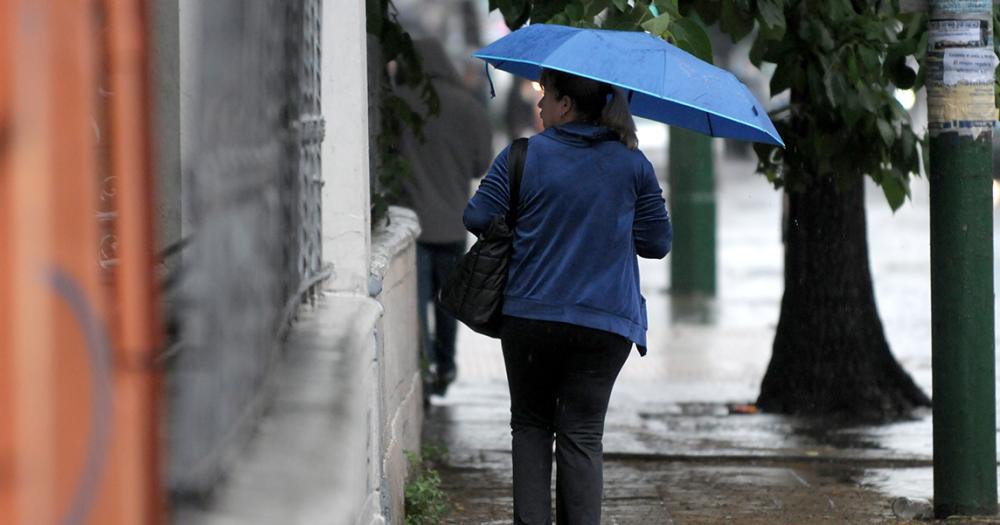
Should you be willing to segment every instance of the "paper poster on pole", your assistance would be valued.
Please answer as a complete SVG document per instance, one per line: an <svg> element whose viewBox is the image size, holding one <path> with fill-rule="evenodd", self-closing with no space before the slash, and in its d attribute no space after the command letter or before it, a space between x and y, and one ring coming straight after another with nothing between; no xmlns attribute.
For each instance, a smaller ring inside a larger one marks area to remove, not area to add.
<svg viewBox="0 0 1000 525"><path fill-rule="evenodd" d="M961 47L965 48L988 47L991 43L991 33L988 20L957 19L946 19L929 21L928 42L930 50L941 50L947 48Z"/></svg>
<svg viewBox="0 0 1000 525"><path fill-rule="evenodd" d="M933 14L973 14L986 12L990 12L992 8L992 0L939 0L930 2L930 9Z"/></svg>
<svg viewBox="0 0 1000 525"><path fill-rule="evenodd" d="M997 116L994 93L994 73L998 60L991 48L947 48L942 51L930 52L927 57L928 127L932 137L944 132L956 131L961 134L976 137L982 132L992 128Z"/></svg>
<svg viewBox="0 0 1000 525"><path fill-rule="evenodd" d="M994 105L994 97L992 86L976 85L963 85L945 89L944 90L941 104L931 104L928 109L928 122L942 122L958 120L995 120L997 116L997 111Z"/></svg>
<svg viewBox="0 0 1000 525"><path fill-rule="evenodd" d="M949 48L944 51L942 83L946 86L954 86L960 84L988 84L992 87L994 80L994 74L997 64L997 58L992 48Z"/></svg>

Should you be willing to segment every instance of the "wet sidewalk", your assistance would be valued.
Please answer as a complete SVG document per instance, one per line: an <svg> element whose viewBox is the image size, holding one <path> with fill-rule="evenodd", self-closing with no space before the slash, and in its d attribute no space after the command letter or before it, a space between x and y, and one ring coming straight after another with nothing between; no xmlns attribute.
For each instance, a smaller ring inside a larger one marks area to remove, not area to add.
<svg viewBox="0 0 1000 525"><path fill-rule="evenodd" d="M753 163L718 159L718 297L710 301L677 301L668 294L668 262L641 260L642 283L649 314L649 354L644 358L632 353L613 392L606 426L604 524L713 524L908 523L893 516L890 503L896 497L932 498L933 489L930 411L912 420L879 426L838 426L830 422L760 414L735 414L732 406L753 402L768 362L783 289L780 231L781 195L753 172ZM499 342L464 330L459 335L459 380L444 399L435 398L427 414L424 443L444 445L450 453L441 472L443 484L455 505L448 523L465 524L511 523L509 403ZM913 199L893 216L877 187L868 186L869 239L878 305L893 353L919 384L930 394L930 292L927 182L921 178L913 182ZM1000 520L962 520L957 523L996 523Z"/></svg>

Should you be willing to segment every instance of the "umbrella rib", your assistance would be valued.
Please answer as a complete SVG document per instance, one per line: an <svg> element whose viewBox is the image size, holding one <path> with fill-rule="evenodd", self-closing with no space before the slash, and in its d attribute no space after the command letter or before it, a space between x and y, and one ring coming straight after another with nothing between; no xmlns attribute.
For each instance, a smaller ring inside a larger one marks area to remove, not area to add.
<svg viewBox="0 0 1000 525"><path fill-rule="evenodd" d="M711 114L706 112L705 114L708 125L709 131L709 135L715 137L711 119Z"/></svg>

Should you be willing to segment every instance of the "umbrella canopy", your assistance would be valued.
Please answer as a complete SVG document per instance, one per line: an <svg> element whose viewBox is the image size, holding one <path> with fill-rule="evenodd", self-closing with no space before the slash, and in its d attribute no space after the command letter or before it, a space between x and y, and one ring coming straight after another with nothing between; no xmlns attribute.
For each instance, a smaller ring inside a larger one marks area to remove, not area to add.
<svg viewBox="0 0 1000 525"><path fill-rule="evenodd" d="M643 32L619 31L574 28L560 25L534 24L518 30L477 51L473 56L482 59L497 68L536 81L544 68L557 70L615 85L628 91L631 109L634 115L693 130L707 135L773 144L785 147L783 142L761 105L744 85L731 73L701 60L659 38Z"/></svg>

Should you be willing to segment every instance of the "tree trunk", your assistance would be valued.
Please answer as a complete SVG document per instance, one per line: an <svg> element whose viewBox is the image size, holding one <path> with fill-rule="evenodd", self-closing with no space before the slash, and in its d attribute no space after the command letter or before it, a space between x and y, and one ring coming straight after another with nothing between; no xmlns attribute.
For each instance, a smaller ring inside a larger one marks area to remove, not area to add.
<svg viewBox="0 0 1000 525"><path fill-rule="evenodd" d="M858 177L839 190L831 179L814 180L803 192L789 192L785 258L785 289L770 364L763 380L757 404L763 411L801 415L829 415L851 419L882 420L903 416L918 406L930 406L930 401L891 354L876 307L868 258L863 178Z"/></svg>

